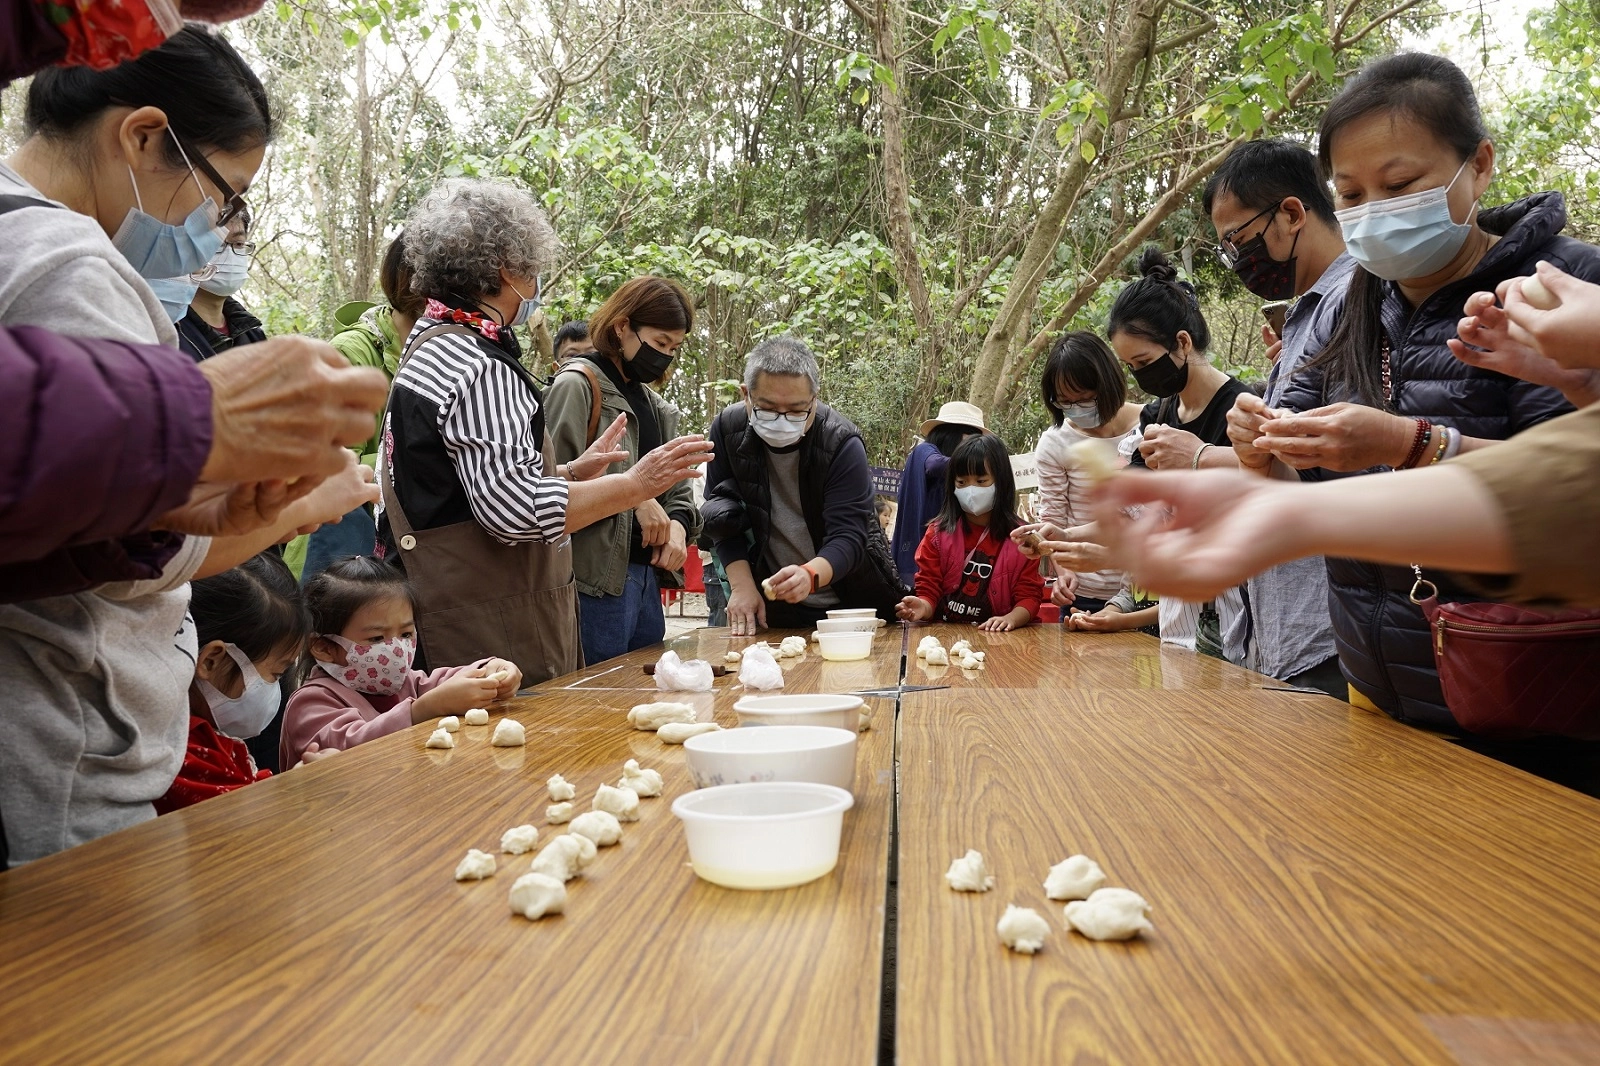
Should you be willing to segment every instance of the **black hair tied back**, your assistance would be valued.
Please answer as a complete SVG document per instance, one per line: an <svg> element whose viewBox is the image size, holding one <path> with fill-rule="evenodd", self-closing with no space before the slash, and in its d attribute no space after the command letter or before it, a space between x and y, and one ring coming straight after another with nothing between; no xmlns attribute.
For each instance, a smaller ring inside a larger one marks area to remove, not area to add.
<svg viewBox="0 0 1600 1066"><path fill-rule="evenodd" d="M1187 332L1195 348L1203 352L1210 348L1209 327L1201 313L1197 291L1193 285L1179 279L1176 267L1158 247L1148 245L1141 255L1137 266L1142 277L1128 285L1120 292L1110 312L1107 328L1107 336L1124 333L1149 339L1171 351L1176 349L1178 332Z"/></svg>

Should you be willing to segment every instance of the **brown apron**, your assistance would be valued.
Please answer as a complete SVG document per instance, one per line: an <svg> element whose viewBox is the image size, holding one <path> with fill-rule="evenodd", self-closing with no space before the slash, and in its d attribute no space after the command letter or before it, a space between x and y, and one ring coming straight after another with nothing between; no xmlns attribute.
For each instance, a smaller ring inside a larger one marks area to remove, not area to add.
<svg viewBox="0 0 1600 1066"><path fill-rule="evenodd" d="M416 598L416 625L421 649L430 668L467 664L491 655L516 663L526 687L583 667L577 597L569 535L554 543L502 544L472 520L427 530L414 530L394 490L391 454L383 464L382 493L393 536ZM448 332L472 333L466 327L450 324L425 329L407 349L407 357L433 335ZM550 440L546 434L542 452L551 456Z"/></svg>

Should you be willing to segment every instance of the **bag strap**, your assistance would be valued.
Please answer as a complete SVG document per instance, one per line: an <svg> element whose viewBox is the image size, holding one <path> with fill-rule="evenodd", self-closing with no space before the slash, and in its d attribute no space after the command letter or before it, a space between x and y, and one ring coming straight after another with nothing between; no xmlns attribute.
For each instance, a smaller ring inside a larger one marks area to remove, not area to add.
<svg viewBox="0 0 1600 1066"><path fill-rule="evenodd" d="M575 372L580 373L587 379L591 397L591 407L585 443L592 444L597 438L602 409L601 387L594 368L582 357L573 359L563 366L558 373Z"/></svg>
<svg viewBox="0 0 1600 1066"><path fill-rule="evenodd" d="M0 195L0 215L31 207L59 208L60 205L35 197L23 195L6 195Z"/></svg>
<svg viewBox="0 0 1600 1066"><path fill-rule="evenodd" d="M449 333L462 333L477 336L477 332L466 326L455 323L438 323L418 333L405 345L398 364L402 366L408 361L410 357L428 341L437 336Z"/></svg>

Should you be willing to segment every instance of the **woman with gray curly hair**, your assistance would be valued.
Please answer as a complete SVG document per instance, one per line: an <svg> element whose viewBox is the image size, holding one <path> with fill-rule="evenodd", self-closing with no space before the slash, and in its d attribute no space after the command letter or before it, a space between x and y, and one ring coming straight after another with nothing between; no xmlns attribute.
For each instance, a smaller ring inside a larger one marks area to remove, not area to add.
<svg viewBox="0 0 1600 1066"><path fill-rule="evenodd" d="M621 474L606 474L609 464L628 457L618 446L627 423L621 416L572 462L561 466L549 459L544 397L522 362L514 328L526 323L539 303L541 273L553 262L558 243L548 220L529 194L507 183L456 178L440 184L413 209L406 222L406 263L413 273L412 288L427 304L411 334L391 391L381 457L384 509L379 526L380 554L396 560L414 585L416 628L429 668L462 665L493 654L513 661L530 684L582 667L570 533L663 494L710 459L711 447L702 436L678 437Z"/></svg>

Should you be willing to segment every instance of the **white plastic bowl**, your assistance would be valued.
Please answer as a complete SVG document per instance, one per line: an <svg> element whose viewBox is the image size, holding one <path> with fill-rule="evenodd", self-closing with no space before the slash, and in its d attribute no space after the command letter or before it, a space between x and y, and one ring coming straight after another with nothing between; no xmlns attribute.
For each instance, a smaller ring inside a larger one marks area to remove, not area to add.
<svg viewBox="0 0 1600 1066"><path fill-rule="evenodd" d="M876 618L876 611L870 607L860 609L838 609L826 611L827 619L869 619Z"/></svg>
<svg viewBox="0 0 1600 1066"><path fill-rule="evenodd" d="M881 620L874 618L863 618L831 619L825 618L816 622L816 631L813 635L813 641L822 634L837 633L862 632L875 634L881 626Z"/></svg>
<svg viewBox="0 0 1600 1066"><path fill-rule="evenodd" d="M825 660L834 661L852 661L865 659L870 656L872 648L873 632L846 632L844 633L823 633L819 635L818 641L820 653Z"/></svg>
<svg viewBox="0 0 1600 1066"><path fill-rule="evenodd" d="M674 800L672 811L683 823L692 866L698 877L727 888L761 890L785 888L805 884L827 875L837 864L843 815L854 803L850 793L834 786L807 782L771 782L726 785L689 792Z"/></svg>
<svg viewBox="0 0 1600 1066"><path fill-rule="evenodd" d="M864 702L860 697L844 695L809 694L792 694L771 696L746 696L733 705L742 727L757 726L826 726L848 730L855 729L859 723L859 711Z"/></svg>
<svg viewBox="0 0 1600 1066"><path fill-rule="evenodd" d="M689 738L683 745L690 774L698 789L730 784L761 782L813 782L827 784L850 791L854 784L857 735L834 727L801 726L777 729L739 729L718 731Z"/></svg>

